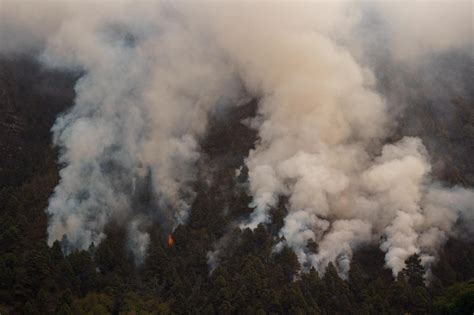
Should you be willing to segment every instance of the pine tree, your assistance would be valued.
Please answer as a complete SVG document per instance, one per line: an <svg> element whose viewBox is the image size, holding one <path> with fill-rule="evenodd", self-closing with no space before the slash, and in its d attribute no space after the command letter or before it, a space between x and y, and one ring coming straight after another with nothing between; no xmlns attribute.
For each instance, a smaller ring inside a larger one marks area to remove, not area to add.
<svg viewBox="0 0 474 315"><path fill-rule="evenodd" d="M405 263L406 267L402 271L406 278L409 284L414 287L419 286L424 286L424 269L422 265L421 264L421 260L418 254L415 253L407 259Z"/></svg>

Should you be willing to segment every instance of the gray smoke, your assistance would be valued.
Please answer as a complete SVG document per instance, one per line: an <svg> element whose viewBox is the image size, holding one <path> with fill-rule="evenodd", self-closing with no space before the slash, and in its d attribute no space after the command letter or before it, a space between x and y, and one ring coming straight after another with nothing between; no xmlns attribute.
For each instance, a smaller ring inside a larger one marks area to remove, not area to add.
<svg viewBox="0 0 474 315"><path fill-rule="evenodd" d="M50 2L51 10L61 6L61 17L67 17L59 23L53 23L56 27L29 36L45 37L41 60L48 66L84 71L75 88L77 94L74 106L68 113L59 117L53 127L54 144L61 148L60 163L64 166L60 173L61 179L45 211L51 216L48 231L50 244L65 235L73 248L86 249L92 241L97 245L104 237L104 227L112 218L130 222L129 229L131 247L139 255L144 255L149 238L145 231L137 228L150 219L158 219L169 229L187 220L193 196L190 184L195 178L194 164L199 156L198 140L205 130L207 113L223 99L232 99L239 87L232 69L215 47L204 38L173 18L160 3L137 4L129 2L82 5L78 2L66 5ZM152 182L154 203L138 214L133 203L137 184L148 179ZM9 3L12 9L19 9L18 15L23 16L21 9L32 10L35 4L15 6ZM47 21L52 12L47 11Z"/></svg>
<svg viewBox="0 0 474 315"><path fill-rule="evenodd" d="M249 2L229 1L207 2L101 2L94 4L49 2L39 11L42 2L33 1L26 4L7 3L1 14L2 38L9 42L0 51L7 53L36 47L45 65L83 71L83 75L77 84L75 105L69 112L58 118L53 128L54 142L60 149L61 179L46 210L50 216L49 243L66 236L73 248L87 248L91 242L98 243L105 237L104 226L113 219L128 223L129 241L137 257L144 257L149 240L148 221L157 221L170 229L187 220L194 195L191 184L195 179L195 165L199 157L199 140L206 130L207 115L224 101L237 100L243 89L261 97L258 116L251 124L259 130L259 141L245 161L249 174L249 191L253 198L253 214L240 225L252 228L271 220L270 211L284 195L288 200L288 215L280 232L283 239L274 250L289 245L305 268L314 267L322 273L329 262L335 262L342 274L347 273L353 250L360 246L379 242L386 255L386 263L395 275L403 268L405 259L413 253L420 253L427 268L436 258L436 251L446 238L456 233L454 226L460 216L472 216L474 191L459 187L449 188L432 181L430 158L421 140L415 137L405 137L394 143L386 143L397 124L396 108L377 91L377 81L369 62L373 47L357 35L367 16L383 21L387 49L398 64L411 65L434 51L453 49L465 50L472 47L472 15L469 2L417 2L413 4L377 1L372 3L342 2ZM137 191L145 182L151 187L151 205L137 208ZM318 253L311 252L306 245L311 240L319 244ZM35 19L23 21L35 11Z"/></svg>

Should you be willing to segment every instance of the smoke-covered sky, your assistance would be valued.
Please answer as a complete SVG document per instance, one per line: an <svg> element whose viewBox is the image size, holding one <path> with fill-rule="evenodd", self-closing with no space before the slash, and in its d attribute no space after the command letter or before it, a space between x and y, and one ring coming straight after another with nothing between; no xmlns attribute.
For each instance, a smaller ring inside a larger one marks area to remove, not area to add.
<svg viewBox="0 0 474 315"><path fill-rule="evenodd" d="M473 58L472 1L385 1L365 2L343 1L137 1L19 1L1 0L0 5L0 54L7 55L22 53L33 54L47 67L71 70L82 74L76 85L74 106L58 118L52 129L54 144L60 148L61 179L49 202L49 244L66 236L71 248L85 249L93 242L97 244L105 237L104 226L112 220L125 223L128 229L130 246L139 261L146 255L150 222L157 222L170 231L187 220L194 195L192 184L196 177L196 163L200 156L199 140L205 135L208 115L220 106L238 105L241 98L259 98L258 114L251 125L258 130L259 140L244 162L249 172L248 186L254 212L240 223L241 227L254 228L271 220L269 212L283 196L288 198L288 214L279 233L283 240L274 249L291 246L305 268L313 267L322 272L329 262L335 262L341 274L347 273L353 250L360 246L377 243L386 254L386 265L396 275L404 266L405 258L418 252L427 267L435 260L437 248L455 231L454 226L460 214L473 216L474 190L450 186L432 181L430 157L422 141L416 137L405 137L395 142L388 141L396 128L400 111L410 104L390 101L380 90L376 68L377 60L389 60L401 68L411 68L436 54L448 51L460 51ZM145 205L139 201L142 187L151 187L151 201ZM319 245L317 252L312 252L306 245L311 239Z"/></svg>

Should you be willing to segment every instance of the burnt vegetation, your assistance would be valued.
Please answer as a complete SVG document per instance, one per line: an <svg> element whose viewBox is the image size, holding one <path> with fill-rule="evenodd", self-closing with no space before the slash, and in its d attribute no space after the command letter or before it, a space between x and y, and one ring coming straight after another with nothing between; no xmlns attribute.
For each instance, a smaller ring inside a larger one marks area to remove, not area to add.
<svg viewBox="0 0 474 315"><path fill-rule="evenodd" d="M246 169L242 168L239 177L235 172L257 139L257 133L240 121L256 115L257 102L252 100L240 106L227 108L210 116L208 132L201 143L202 157L198 165L198 179L193 187L196 194L188 224L178 226L173 235L174 246L167 245L167 233L158 224L151 229L151 243L143 265L136 266L132 255L127 248L125 227L113 222L106 229L107 238L97 246L92 244L88 251L76 251L64 257L59 241L49 248L46 243L47 219L45 212L49 197L59 180L56 150L51 145L50 129L57 115L72 105L74 97L74 84L79 75L46 70L29 58L0 59L0 314L299 314L472 314L474 307L474 243L461 238L452 238L444 245L428 286L423 280L424 271L418 255L410 257L403 272L395 279L384 265L384 254L376 247L364 247L355 253L347 280L339 276L334 265L329 264L323 277L314 270L300 274L301 267L293 251L287 247L278 253L271 252L286 214L284 201L272 211L272 224L242 231L231 223L250 214L250 198L245 189ZM411 100L416 103L405 116L422 117L417 123L423 126L421 136L430 150L438 156L436 176L449 183L470 186L474 184L472 155L474 148L474 98L452 96L450 119L441 119L423 95L418 95ZM216 249L218 263L210 274L207 254ZM397 132L409 135L414 130L412 122L407 121ZM222 248L215 248L215 244L223 244Z"/></svg>

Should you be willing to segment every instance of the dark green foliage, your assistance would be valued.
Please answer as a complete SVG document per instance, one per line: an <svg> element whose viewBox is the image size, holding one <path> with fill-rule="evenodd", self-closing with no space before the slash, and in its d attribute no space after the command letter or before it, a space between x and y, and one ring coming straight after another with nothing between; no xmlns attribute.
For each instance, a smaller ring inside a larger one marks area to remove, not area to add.
<svg viewBox="0 0 474 315"><path fill-rule="evenodd" d="M300 270L300 265L297 258L296 254L289 247L285 246L280 252L276 253L274 259L276 264L280 266L287 281L291 282Z"/></svg>
<svg viewBox="0 0 474 315"><path fill-rule="evenodd" d="M447 288L446 292L441 296L436 299L435 303L435 307L437 311L443 314L472 314L474 311L474 280L464 283L459 283Z"/></svg>
<svg viewBox="0 0 474 315"><path fill-rule="evenodd" d="M408 258L406 262L406 266L403 270L402 272L408 282L412 287L416 287L423 286L424 284L424 280L423 276L425 272L424 268L421 264L421 260L418 254L414 254Z"/></svg>

